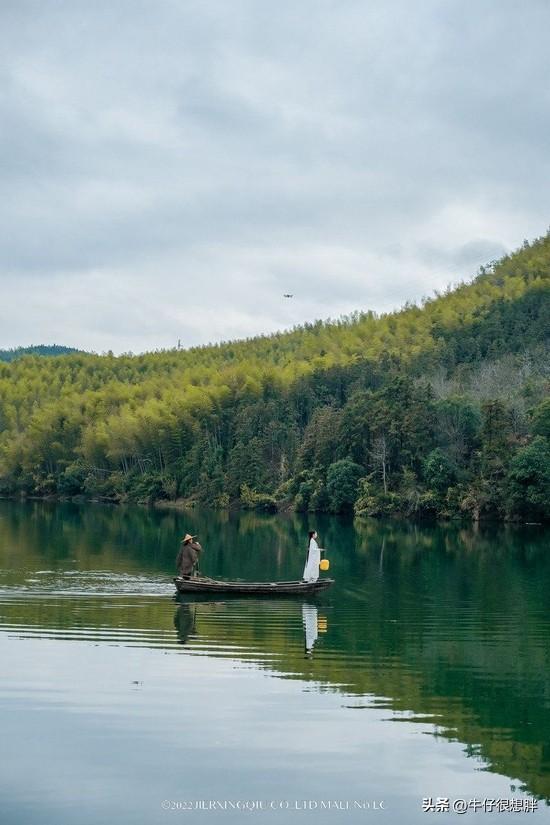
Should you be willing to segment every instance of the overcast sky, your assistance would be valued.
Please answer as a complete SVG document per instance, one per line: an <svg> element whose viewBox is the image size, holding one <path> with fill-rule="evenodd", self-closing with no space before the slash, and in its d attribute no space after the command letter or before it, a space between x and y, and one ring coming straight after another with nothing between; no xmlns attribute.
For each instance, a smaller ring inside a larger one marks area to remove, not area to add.
<svg viewBox="0 0 550 825"><path fill-rule="evenodd" d="M139 351L247 336L360 309L388 310L476 272L480 265L546 231L550 222L550 4L545 0L282 0L35 0L1 0L0 7L0 211L0 347L55 342L96 350Z"/></svg>

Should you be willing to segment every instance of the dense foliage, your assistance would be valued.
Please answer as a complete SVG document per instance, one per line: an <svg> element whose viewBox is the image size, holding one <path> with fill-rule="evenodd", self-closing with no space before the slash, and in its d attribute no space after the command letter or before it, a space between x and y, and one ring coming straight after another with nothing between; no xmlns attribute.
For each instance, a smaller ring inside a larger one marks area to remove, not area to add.
<svg viewBox="0 0 550 825"><path fill-rule="evenodd" d="M0 365L0 492L93 497L143 501L184 498L223 507L237 502L246 507L273 509L280 507L337 511L354 510L359 515L464 516L540 520L550 518L548 362L550 239L549 234L482 271L475 280L392 314L361 313L333 322L317 322L285 333L185 350L117 357L78 353L56 358L28 356Z"/></svg>

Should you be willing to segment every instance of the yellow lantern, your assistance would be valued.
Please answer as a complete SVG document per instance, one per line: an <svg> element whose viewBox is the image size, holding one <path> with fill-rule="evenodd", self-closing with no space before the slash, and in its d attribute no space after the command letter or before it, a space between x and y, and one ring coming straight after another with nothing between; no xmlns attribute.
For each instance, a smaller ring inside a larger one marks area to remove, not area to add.
<svg viewBox="0 0 550 825"><path fill-rule="evenodd" d="M329 570L330 564L328 559L322 559L320 562L319 566L320 570L325 571Z"/></svg>

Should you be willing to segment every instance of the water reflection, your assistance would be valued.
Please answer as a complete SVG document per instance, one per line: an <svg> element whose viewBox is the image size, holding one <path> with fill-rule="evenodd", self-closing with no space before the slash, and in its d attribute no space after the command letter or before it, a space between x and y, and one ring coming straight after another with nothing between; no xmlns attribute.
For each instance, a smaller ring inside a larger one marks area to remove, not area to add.
<svg viewBox="0 0 550 825"><path fill-rule="evenodd" d="M196 635L196 605L191 605L187 603L182 603L177 607L174 617L174 623L178 636L179 641L181 645L186 645L190 637Z"/></svg>
<svg viewBox="0 0 550 825"><path fill-rule="evenodd" d="M82 644L137 647L243 663L278 679L297 680L312 690L340 695L345 708L385 710L389 722L415 722L423 732L463 744L465 756L486 769L514 778L532 793L550 800L550 627L548 534L536 529L443 527L351 522L318 516L316 523L331 554L331 571L337 580L334 589L311 600L186 599L175 604L171 579L178 536L200 532L206 548L203 564L205 575L255 579L297 578L303 564L303 541L308 519L297 515L276 518L245 514L162 513L87 506L0 503L0 628L12 639L47 639Z"/></svg>
<svg viewBox="0 0 550 825"><path fill-rule="evenodd" d="M313 648L318 638L318 611L316 605L304 603L302 607L302 615L304 628L305 648L306 657L311 657L313 650Z"/></svg>

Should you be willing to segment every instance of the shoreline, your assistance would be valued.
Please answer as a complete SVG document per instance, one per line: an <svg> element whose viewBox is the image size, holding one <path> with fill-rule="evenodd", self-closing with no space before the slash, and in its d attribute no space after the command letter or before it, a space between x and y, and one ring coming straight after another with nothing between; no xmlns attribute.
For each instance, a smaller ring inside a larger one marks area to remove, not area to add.
<svg viewBox="0 0 550 825"><path fill-rule="evenodd" d="M130 506L183 513L198 508L210 509L219 512L254 512L266 515L285 515L291 513L314 513L325 516L337 516L348 515L354 520L372 520L378 522L386 521L407 522L411 524L445 524L484 525L533 526L550 528L550 522L533 522L510 519L497 519L485 517L474 519L459 515L442 518L412 518L403 513L385 516L357 516L352 513L332 513L325 511L298 511L290 504L283 504L275 510L268 510L240 505L238 500L223 507L201 504L193 499L165 499L133 501L116 499L105 497L88 497L84 495L70 496L51 495L0 494L0 501L27 502L35 501L50 503L97 504L119 507Z"/></svg>

